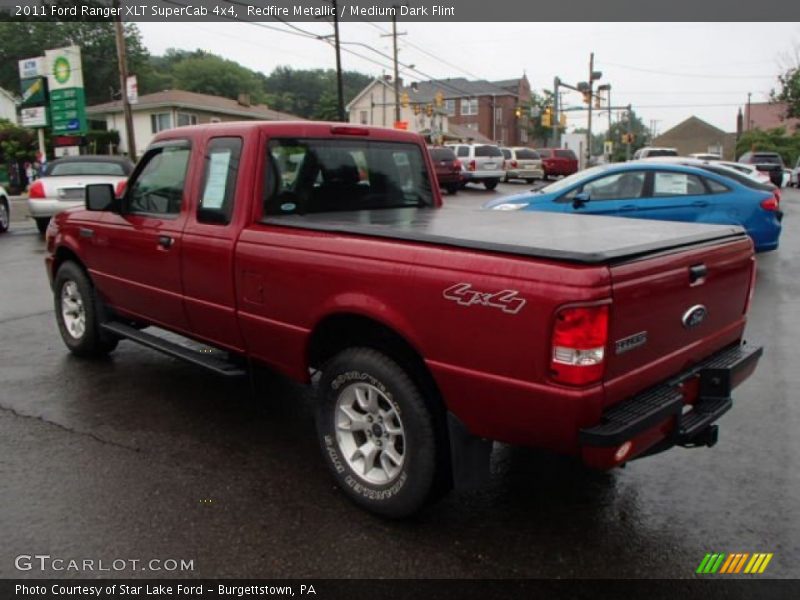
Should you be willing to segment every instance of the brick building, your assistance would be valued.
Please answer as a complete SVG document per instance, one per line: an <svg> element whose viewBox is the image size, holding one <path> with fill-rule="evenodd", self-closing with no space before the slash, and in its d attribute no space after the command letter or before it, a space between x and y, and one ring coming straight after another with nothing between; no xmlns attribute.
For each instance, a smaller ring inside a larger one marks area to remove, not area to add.
<svg viewBox="0 0 800 600"><path fill-rule="evenodd" d="M800 132L800 119L786 117L787 109L786 104L781 102L769 103L750 103L745 105L743 111L743 130L756 129L768 130L780 127L784 127L789 135L796 131Z"/></svg>
<svg viewBox="0 0 800 600"><path fill-rule="evenodd" d="M724 159L735 160L735 154L736 134L726 132L696 117L692 116L652 140L651 145L659 147L675 147L680 155L685 156L694 153L711 153L720 154Z"/></svg>

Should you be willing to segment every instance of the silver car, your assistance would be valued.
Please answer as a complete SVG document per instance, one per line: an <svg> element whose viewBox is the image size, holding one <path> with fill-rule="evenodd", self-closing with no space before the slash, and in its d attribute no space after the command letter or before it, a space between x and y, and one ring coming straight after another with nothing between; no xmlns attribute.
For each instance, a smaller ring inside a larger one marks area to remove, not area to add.
<svg viewBox="0 0 800 600"><path fill-rule="evenodd" d="M55 159L45 164L39 178L30 185L27 203L29 213L34 219L40 232L44 233L51 217L55 214L67 208L84 205L85 186L89 184L110 184L115 186L127 180L133 169L133 163L126 158L107 156L91 156L85 155Z"/></svg>
<svg viewBox="0 0 800 600"><path fill-rule="evenodd" d="M505 183L512 179L524 179L527 183L531 183L536 179L542 179L544 175L541 158L535 150L524 147L511 147L507 148L500 148L505 158L504 169L505 167Z"/></svg>
<svg viewBox="0 0 800 600"><path fill-rule="evenodd" d="M503 154L498 146L489 144L452 144L444 144L453 149L462 165L462 177L463 185L470 182L481 183L489 190L493 190L505 175L503 164L505 160Z"/></svg>

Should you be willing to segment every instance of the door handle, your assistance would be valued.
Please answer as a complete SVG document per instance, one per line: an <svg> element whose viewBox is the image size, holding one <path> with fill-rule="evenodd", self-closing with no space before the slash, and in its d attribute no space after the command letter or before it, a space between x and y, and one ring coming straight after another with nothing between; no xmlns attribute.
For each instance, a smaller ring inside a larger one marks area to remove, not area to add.
<svg viewBox="0 0 800 600"><path fill-rule="evenodd" d="M699 207L706 207L710 204L706 201L699 200L701 201L696 201L692 202L692 206Z"/></svg>
<svg viewBox="0 0 800 600"><path fill-rule="evenodd" d="M170 236L162 235L158 237L158 244L161 248L168 249L172 247L175 239Z"/></svg>

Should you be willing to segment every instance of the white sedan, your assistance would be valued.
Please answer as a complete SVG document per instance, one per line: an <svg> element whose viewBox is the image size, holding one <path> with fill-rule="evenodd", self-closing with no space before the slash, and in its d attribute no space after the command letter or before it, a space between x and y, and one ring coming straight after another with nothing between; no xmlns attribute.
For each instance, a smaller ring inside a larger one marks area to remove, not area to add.
<svg viewBox="0 0 800 600"><path fill-rule="evenodd" d="M108 156L94 156L84 155L56 159L45 164L39 178L30 185L27 203L29 213L34 219L40 232L44 233L51 217L64 209L84 204L85 186L89 184L110 184L115 186L127 180L133 169L133 163L127 158Z"/></svg>

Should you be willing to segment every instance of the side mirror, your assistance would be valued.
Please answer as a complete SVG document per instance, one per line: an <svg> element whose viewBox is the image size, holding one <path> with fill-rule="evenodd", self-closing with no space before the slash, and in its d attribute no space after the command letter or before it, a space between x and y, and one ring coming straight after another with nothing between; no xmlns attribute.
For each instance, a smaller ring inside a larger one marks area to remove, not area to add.
<svg viewBox="0 0 800 600"><path fill-rule="evenodd" d="M573 208L579 208L583 207L586 203L590 201L590 194L586 192L580 192L574 196L573 201Z"/></svg>
<svg viewBox="0 0 800 600"><path fill-rule="evenodd" d="M85 187L85 205L87 210L92 211L108 211L113 209L116 200L114 186L110 184L90 184Z"/></svg>

